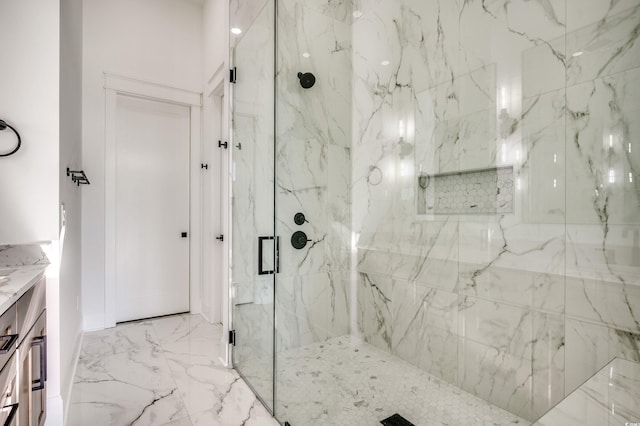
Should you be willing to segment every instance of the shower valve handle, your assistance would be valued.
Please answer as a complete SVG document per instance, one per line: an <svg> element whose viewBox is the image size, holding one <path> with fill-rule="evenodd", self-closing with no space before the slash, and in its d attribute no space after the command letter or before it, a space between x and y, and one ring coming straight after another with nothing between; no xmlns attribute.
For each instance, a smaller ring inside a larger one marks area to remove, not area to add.
<svg viewBox="0 0 640 426"><path fill-rule="evenodd" d="M294 232L291 238L291 242L292 246L296 249L303 249L307 244L307 243L313 241L309 239L308 239L306 234L302 231L298 231Z"/></svg>

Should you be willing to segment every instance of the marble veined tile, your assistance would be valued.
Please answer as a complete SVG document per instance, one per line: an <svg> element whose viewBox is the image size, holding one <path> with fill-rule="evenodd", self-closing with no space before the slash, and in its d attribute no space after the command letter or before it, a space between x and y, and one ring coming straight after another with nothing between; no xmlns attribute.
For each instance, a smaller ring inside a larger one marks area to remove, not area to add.
<svg viewBox="0 0 640 426"><path fill-rule="evenodd" d="M460 223L460 237L459 241L461 266L464 262L470 266L460 267L460 275L461 285L467 287L475 287L477 280L494 268L502 268L514 270L524 270L530 273L534 278L534 284L542 297L542 291L556 291L548 287L556 285L553 280L549 280L545 277L562 274L564 270L565 247L564 240L564 225L521 224L513 218L506 216L496 222L474 223L470 222ZM507 281L499 284L501 286L510 285ZM543 298L537 298L542 302Z"/></svg>
<svg viewBox="0 0 640 426"><path fill-rule="evenodd" d="M567 277L566 282L566 294L567 302L566 311L571 317L601 324L614 328L626 330L635 333L640 333L640 312L636 312L640 304L640 285L626 284L616 281L612 282L598 279Z"/></svg>
<svg viewBox="0 0 640 426"><path fill-rule="evenodd" d="M96 356L101 356L141 351L150 349L158 351L159 340L153 325L150 321L144 321L122 324L115 328L101 331L86 333L83 340L83 345L81 353L83 357Z"/></svg>
<svg viewBox="0 0 640 426"><path fill-rule="evenodd" d="M155 331L160 346L162 350L178 354L200 355L207 356L217 360L221 356L220 345L223 341L220 328L207 322L201 315L195 314L183 314L153 319L151 322Z"/></svg>
<svg viewBox="0 0 640 426"><path fill-rule="evenodd" d="M566 129L567 151L567 223L614 224L640 224L640 193L638 189L640 182L636 176L640 167L640 151L637 147L640 134L640 121L636 119L640 112L640 68L608 76L567 88L567 122Z"/></svg>
<svg viewBox="0 0 640 426"><path fill-rule="evenodd" d="M567 14L567 31L572 32L583 27L605 20L609 17L620 14L622 12L635 7L640 4L639 0L624 0L612 1L590 0L566 0Z"/></svg>
<svg viewBox="0 0 640 426"><path fill-rule="evenodd" d="M233 394L229 397L236 400L237 407L236 411L228 409L216 410L209 410L192 416L192 424L195 426L229 426L234 425L257 426L279 426L279 423L273 418L259 401L254 398L251 404L244 402L251 399L251 390L245 385L243 389L235 390Z"/></svg>
<svg viewBox="0 0 640 426"><path fill-rule="evenodd" d="M415 161L417 171L430 174L456 170L458 166L459 147L457 143L460 131L459 108L459 84L445 83L417 93L415 105L415 134L416 138Z"/></svg>
<svg viewBox="0 0 640 426"><path fill-rule="evenodd" d="M458 170L467 170L480 169L494 167L498 164L498 152L500 148L496 135L496 115L495 108L490 108L481 111L477 111L460 118L459 123L458 142L459 146L458 155Z"/></svg>
<svg viewBox="0 0 640 426"><path fill-rule="evenodd" d="M484 300L466 296L460 296L458 326L458 333L464 340L477 342L492 348L497 352L505 352L524 359L531 359L531 345L532 315L529 309Z"/></svg>
<svg viewBox="0 0 640 426"><path fill-rule="evenodd" d="M457 326L457 294L435 289L430 289L404 281L396 280L392 294L393 323L392 328L392 353L414 365L450 383L457 383L457 366L456 362L457 346L456 330Z"/></svg>
<svg viewBox="0 0 640 426"><path fill-rule="evenodd" d="M497 350L494 346L485 344L460 337L458 349L458 386L467 391L497 406L517 414L525 419L531 417L531 403L532 381L531 358L524 358Z"/></svg>
<svg viewBox="0 0 640 426"><path fill-rule="evenodd" d="M393 280L392 278L379 275L360 273L358 283L357 296L358 328L364 339L368 343L380 348L390 351L392 347L393 320L392 303L391 295L393 288Z"/></svg>
<svg viewBox="0 0 640 426"><path fill-rule="evenodd" d="M180 419L163 424L162 426L193 426L193 422L192 424L190 417L186 417L181 419Z"/></svg>
<svg viewBox="0 0 640 426"><path fill-rule="evenodd" d="M564 0L513 2L504 0L491 2L470 1L464 3L460 15L460 56L461 74L492 64L496 66L497 87L501 102L517 105L518 93L522 92L519 86L528 84L524 79L523 72L526 68L522 61L523 53L536 47L536 63L539 73L530 74L529 80L536 79L535 90L525 89L526 96L558 88L555 83L561 81L564 76L565 55L563 42L555 43L550 41L563 37L565 32Z"/></svg>
<svg viewBox="0 0 640 426"><path fill-rule="evenodd" d="M569 394L593 375L597 371L616 357L635 362L640 362L640 334L614 329L604 326L567 318L566 323L566 361L565 394Z"/></svg>
<svg viewBox="0 0 640 426"><path fill-rule="evenodd" d="M566 83L566 72L565 37L563 36L536 45L526 49L521 53L522 61L522 69L521 73L522 85L522 96L526 98L562 89Z"/></svg>
<svg viewBox="0 0 640 426"><path fill-rule="evenodd" d="M282 326L277 328L277 346L284 349L296 347L326 339L326 316L328 283L324 274L317 274L312 276L296 277L279 277L277 281L276 298L276 310Z"/></svg>
<svg viewBox="0 0 640 426"><path fill-rule="evenodd" d="M353 2L350 0L311 0L306 2L305 1L305 6L321 11L322 13L339 21L350 21L352 18L352 14Z"/></svg>
<svg viewBox="0 0 640 426"><path fill-rule="evenodd" d="M640 3L636 2L633 7L616 15L602 14L587 26L567 33L567 85L570 86L635 68L640 65L640 46L638 42L638 22L640 18Z"/></svg>
<svg viewBox="0 0 640 426"><path fill-rule="evenodd" d="M532 419L538 418L564 398L565 356L566 352L565 343L565 322L563 316L537 312L533 312L532 379Z"/></svg>
<svg viewBox="0 0 640 426"><path fill-rule="evenodd" d="M226 343L222 338L222 327L218 324L210 324L199 315L183 314L121 325L103 332L89 334L85 340L74 383L69 419L69 425L161 425L174 426L209 425L233 426L242 424L251 425L278 425L235 370L224 367L220 358ZM98 338L107 342L101 348L95 344ZM263 368L263 374L269 371Z"/></svg>
<svg viewBox="0 0 640 426"><path fill-rule="evenodd" d="M277 26L278 30L277 93L277 149L282 156L283 148L304 140L316 140L322 144L336 144L342 146L349 146L351 131L350 101L351 97L351 79L343 77L351 71L351 32L348 24L336 20L311 7L306 3L284 1L278 4ZM316 83L311 89L302 89L298 76L298 72L313 72L316 78ZM291 156L290 161L302 159Z"/></svg>
<svg viewBox="0 0 640 426"><path fill-rule="evenodd" d="M176 420L189 416L163 355L151 346L144 350L106 355L93 355L81 356L77 369L70 406L69 425L80 426L88 424L102 425L127 424L161 425L169 421Z"/></svg>
<svg viewBox="0 0 640 426"><path fill-rule="evenodd" d="M566 112L565 89L547 93L523 99L523 111L521 120L522 136L521 163L516 180L520 188L522 204L516 212L523 221L537 223L565 223L565 203L566 194L565 163L565 116Z"/></svg>
<svg viewBox="0 0 640 426"><path fill-rule="evenodd" d="M268 4L273 2L270 0L230 0L229 5L229 14L231 26L238 27L242 29L246 29L255 22L256 18L265 7ZM237 38L232 38L230 41L233 46L237 42Z"/></svg>
<svg viewBox="0 0 640 426"><path fill-rule="evenodd" d="M637 422L640 417L640 364L619 359L615 359L599 371L585 383L572 393L538 421L535 425L543 426L568 425L598 425L633 424Z"/></svg>

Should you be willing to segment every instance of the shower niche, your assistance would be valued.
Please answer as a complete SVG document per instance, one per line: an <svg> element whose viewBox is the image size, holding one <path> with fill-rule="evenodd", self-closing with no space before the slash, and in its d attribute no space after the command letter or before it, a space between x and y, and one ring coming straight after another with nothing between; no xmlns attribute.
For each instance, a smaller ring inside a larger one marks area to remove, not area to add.
<svg viewBox="0 0 640 426"><path fill-rule="evenodd" d="M514 213L514 177L513 166L487 168L434 174L419 173L416 177L416 212L417 216L442 215L469 215L478 214L485 215Z"/></svg>

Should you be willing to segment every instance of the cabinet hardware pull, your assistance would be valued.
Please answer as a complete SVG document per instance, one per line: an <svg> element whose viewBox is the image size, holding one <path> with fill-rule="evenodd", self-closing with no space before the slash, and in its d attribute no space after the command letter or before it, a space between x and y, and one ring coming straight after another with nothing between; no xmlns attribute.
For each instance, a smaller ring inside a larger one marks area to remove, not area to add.
<svg viewBox="0 0 640 426"><path fill-rule="evenodd" d="M36 391L44 389L47 378L47 366L46 355L47 349L46 336L34 337L31 345L32 347L39 346L40 348L40 374L39 379L32 381L32 384L38 384L32 387L32 391Z"/></svg>
<svg viewBox="0 0 640 426"><path fill-rule="evenodd" d="M4 424L5 426L10 425L11 425L16 414L18 409L19 403L15 403L15 404L5 406L0 409L4 411L6 409L11 408L9 415L8 415Z"/></svg>
<svg viewBox="0 0 640 426"><path fill-rule="evenodd" d="M0 355L3 354L7 354L15 344L15 343L18 339L19 335L17 334L10 334L12 335L8 335L0 336L0 341L4 342L0 348Z"/></svg>

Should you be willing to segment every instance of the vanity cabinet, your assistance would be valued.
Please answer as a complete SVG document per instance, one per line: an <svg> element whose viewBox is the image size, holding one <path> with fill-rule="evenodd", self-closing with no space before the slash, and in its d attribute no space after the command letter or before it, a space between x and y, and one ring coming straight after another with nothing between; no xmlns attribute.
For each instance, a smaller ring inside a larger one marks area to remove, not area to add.
<svg viewBox="0 0 640 426"><path fill-rule="evenodd" d="M0 332L4 333L0 339L0 365L3 365L0 375L0 390L2 394L0 404L0 425L25 426L40 426L44 424L46 413L46 382L47 368L46 316L46 287L44 277L32 287L0 317Z"/></svg>
<svg viewBox="0 0 640 426"><path fill-rule="evenodd" d="M18 394L17 373L17 363L14 349L14 352L0 373L0 383L2 387L0 389L1 394L0 397L0 418L0 425L11 426L17 425L18 417L19 404L17 401Z"/></svg>

